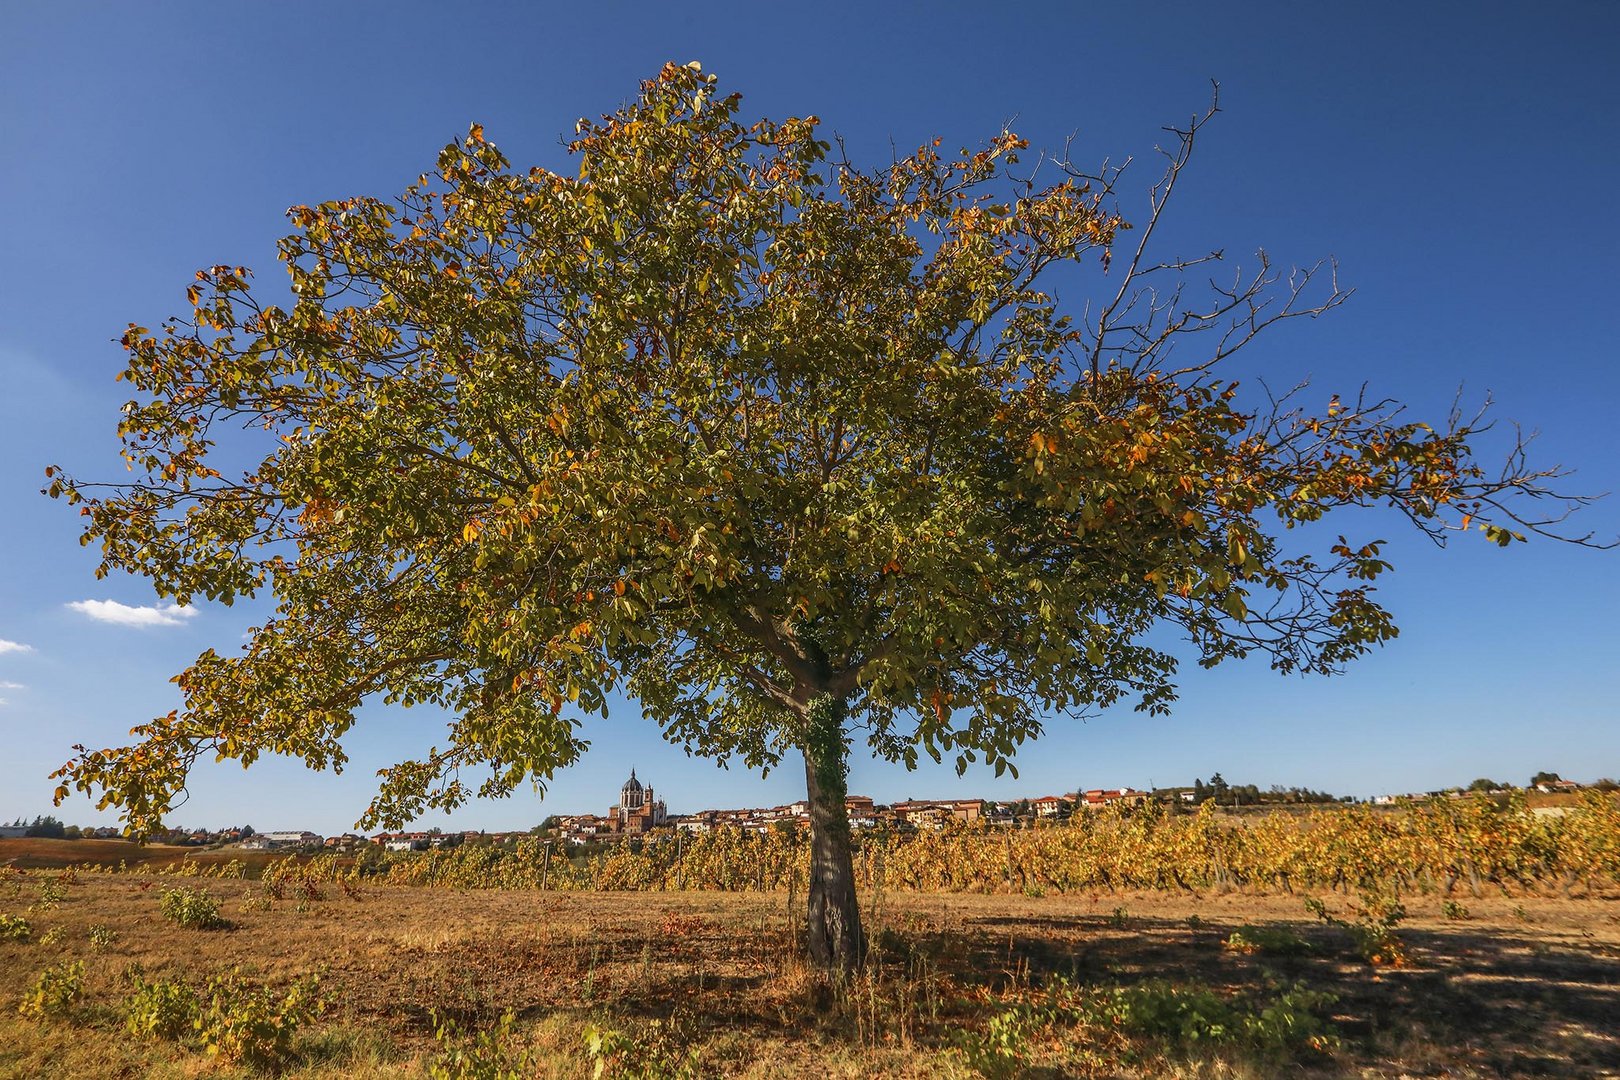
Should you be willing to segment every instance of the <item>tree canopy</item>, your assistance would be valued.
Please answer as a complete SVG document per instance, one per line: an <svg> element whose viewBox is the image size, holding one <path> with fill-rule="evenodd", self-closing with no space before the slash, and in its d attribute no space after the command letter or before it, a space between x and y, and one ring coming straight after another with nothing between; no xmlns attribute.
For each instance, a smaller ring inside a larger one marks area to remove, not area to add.
<svg viewBox="0 0 1620 1080"><path fill-rule="evenodd" d="M451 718L444 743L387 771L363 822L385 825L546 780L585 750L584 718L624 692L679 746L764 769L802 751L837 792L847 744L910 767L924 754L1002 769L1052 718L1127 701L1155 713L1172 703L1177 657L1150 630L1175 626L1204 665L1259 653L1279 672L1332 672L1397 632L1371 585L1386 568L1381 540L1289 531L1346 506L1393 506L1431 537L1476 528L1503 545L1543 526L1508 500L1552 494L1521 454L1488 472L1471 452L1482 422L1457 415L1431 427L1371 397L1241 392L1222 365L1278 321L1321 314L1344 299L1329 266L1281 274L1266 261L1197 293L1209 260L1157 262L1150 240L1208 114L1175 132L1145 218L1133 229L1116 208L1117 171L1087 172L1008 133L956 154L933 142L876 169L853 165L811 118L748 122L711 75L671 64L614 114L581 123L569 147L578 171L516 170L476 125L401 195L295 207L279 253L292 296L279 304L240 266L198 272L185 315L123 335L134 396L119 426L133 482L99 486L49 468L49 492L79 506L105 572L133 571L182 604L272 594L276 610L238 655L208 651L177 678L184 705L135 729L130 747L80 751L57 776L120 810L137 833L157 827L200 754L249 763L269 751L340 769L344 739L365 699L442 708Z"/></svg>

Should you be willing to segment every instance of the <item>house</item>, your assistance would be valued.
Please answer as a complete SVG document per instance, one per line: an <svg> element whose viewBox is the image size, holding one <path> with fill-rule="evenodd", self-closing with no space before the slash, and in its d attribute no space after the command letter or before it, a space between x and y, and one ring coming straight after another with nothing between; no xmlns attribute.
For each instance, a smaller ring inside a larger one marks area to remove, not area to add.
<svg viewBox="0 0 1620 1080"><path fill-rule="evenodd" d="M873 799L867 796L846 796L845 803L846 816L852 829L866 829L875 828L879 822L879 815Z"/></svg>
<svg viewBox="0 0 1620 1080"><path fill-rule="evenodd" d="M441 846L448 835L418 831L410 832L380 833L370 839L370 843L382 846L385 850L397 852L424 851L431 847ZM447 834L453 835L459 838L459 834Z"/></svg>
<svg viewBox="0 0 1620 1080"><path fill-rule="evenodd" d="M561 821L559 825L559 837L572 844L578 846L593 842L601 835L612 831L612 823L591 815L579 815Z"/></svg>
<svg viewBox="0 0 1620 1080"><path fill-rule="evenodd" d="M315 832L305 831L275 831L255 834L242 844L244 848L260 850L266 850L320 846L324 843L324 838Z"/></svg>
<svg viewBox="0 0 1620 1080"><path fill-rule="evenodd" d="M1031 811L1039 818L1055 818L1059 815L1065 804L1066 800L1055 796L1045 796L1030 801Z"/></svg>
<svg viewBox="0 0 1620 1080"><path fill-rule="evenodd" d="M1082 793L1076 793L1069 797L1078 806L1087 809L1098 809L1113 805L1128 806L1145 805L1150 797L1149 793L1127 787L1119 789L1090 789Z"/></svg>
<svg viewBox="0 0 1620 1080"><path fill-rule="evenodd" d="M676 824L676 829L693 834L705 834L713 831L718 817L718 812L713 810L707 810L683 817Z"/></svg>
<svg viewBox="0 0 1620 1080"><path fill-rule="evenodd" d="M931 802L908 800L904 802L894 804L893 811L899 820L912 827L935 830L943 828L950 818L950 812L947 806Z"/></svg>

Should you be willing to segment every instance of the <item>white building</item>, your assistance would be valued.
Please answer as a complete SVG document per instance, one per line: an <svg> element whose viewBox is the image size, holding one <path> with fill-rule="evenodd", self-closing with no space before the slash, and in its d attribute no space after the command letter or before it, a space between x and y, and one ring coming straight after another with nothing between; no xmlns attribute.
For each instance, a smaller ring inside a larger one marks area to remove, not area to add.
<svg viewBox="0 0 1620 1080"><path fill-rule="evenodd" d="M324 838L318 834L307 831L274 831L262 833L257 833L242 842L241 847L254 850L268 850L284 848L295 848L309 846L321 846L324 842Z"/></svg>

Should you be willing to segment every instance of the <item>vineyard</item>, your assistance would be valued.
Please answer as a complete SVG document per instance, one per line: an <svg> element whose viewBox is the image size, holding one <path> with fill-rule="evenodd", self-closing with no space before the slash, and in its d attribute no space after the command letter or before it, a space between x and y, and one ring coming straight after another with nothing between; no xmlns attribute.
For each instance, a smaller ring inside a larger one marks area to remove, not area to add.
<svg viewBox="0 0 1620 1080"><path fill-rule="evenodd" d="M1620 880L1620 803L1595 793L1560 816L1538 816L1516 800L1502 807L1484 799L1440 799L1397 812L1366 808L1338 808L1231 820L1207 805L1197 813L1179 815L1153 809L1080 813L1064 825L1029 829L962 828L904 834L870 832L857 836L856 870L864 890L1040 894L1088 893L1100 890L1224 890L1294 892L1326 889L1483 894L1488 889L1506 895L1596 890ZM285 860L266 869L268 875L334 877L349 874L379 882L463 888L770 891L795 889L806 879L808 837L787 828L762 832L728 830L627 842L587 858L568 859L554 844L531 838L505 848L470 846L422 853L370 854L352 865L326 856L306 866Z"/></svg>
<svg viewBox="0 0 1620 1080"><path fill-rule="evenodd" d="M860 833L857 859L873 956L848 982L831 983L804 963L802 908L807 842L791 828L653 837L571 857L555 841L248 861L219 849L202 857L52 869L0 868L0 1077L143 1076L452 1078L765 1077L1182 1077L1619 1075L1620 807L1595 795L1555 816L1483 799L1442 800L1390 810L1343 808L1252 816L1159 809L1089 813L1047 828Z"/></svg>

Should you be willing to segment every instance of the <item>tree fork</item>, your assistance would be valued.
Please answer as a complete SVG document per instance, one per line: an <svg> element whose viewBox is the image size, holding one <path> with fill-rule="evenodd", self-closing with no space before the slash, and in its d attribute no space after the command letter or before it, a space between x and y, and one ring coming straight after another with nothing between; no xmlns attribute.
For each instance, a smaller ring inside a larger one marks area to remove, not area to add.
<svg viewBox="0 0 1620 1080"><path fill-rule="evenodd" d="M867 943L861 924L854 877L850 829L846 807L847 785L847 748L843 728L848 709L846 699L826 694L815 698L809 705L804 750L812 839L808 892L807 945L812 959L825 970L840 975L857 969L864 961Z"/></svg>

